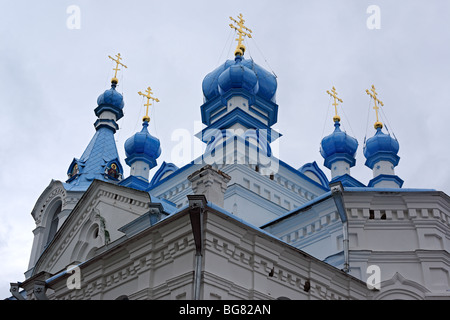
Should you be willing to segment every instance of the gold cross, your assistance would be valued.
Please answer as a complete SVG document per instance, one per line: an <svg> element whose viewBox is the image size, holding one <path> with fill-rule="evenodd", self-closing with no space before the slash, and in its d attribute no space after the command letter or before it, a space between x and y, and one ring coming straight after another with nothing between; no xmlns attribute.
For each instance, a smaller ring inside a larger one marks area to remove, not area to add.
<svg viewBox="0 0 450 320"><path fill-rule="evenodd" d="M139 90L138 94L143 96L147 98L147 103L143 105L147 106L146 107L146 114L143 118L143 121L146 122L150 122L150 118L148 115L149 106L153 104L150 103L150 100L152 100L156 102L159 102L159 98L152 97L153 92L149 86L146 91L147 94L143 93L140 91Z"/></svg>
<svg viewBox="0 0 450 320"><path fill-rule="evenodd" d="M238 32L239 36L236 40L238 41L238 45L235 51L235 55L239 55L243 56L245 51L245 47L243 43L244 37L245 36L251 38L251 36L252 30L244 26L245 19L244 21L242 13L238 15L239 21L235 20L234 18L230 17L231 20L239 26L239 28L233 25L234 24L229 24L230 27L234 29ZM243 30L245 29L246 31Z"/></svg>
<svg viewBox="0 0 450 320"><path fill-rule="evenodd" d="M115 71L115 74L111 81L111 82L116 84L118 83L117 74L117 73L120 69L119 68L118 69L119 65L124 66L122 67L126 68L128 67L119 61L122 59L120 53L119 53L116 55L117 59L115 59L109 55L107 56L111 59L115 62L116 62L116 68L112 69Z"/></svg>
<svg viewBox="0 0 450 320"><path fill-rule="evenodd" d="M332 104L335 108L335 116L333 117L333 121L336 122L336 121L340 121L340 117L338 116L337 111L338 101L341 103L343 103L343 100L337 97L337 93L335 88L333 85L331 92L327 90L327 93L334 98L334 103Z"/></svg>
<svg viewBox="0 0 450 320"><path fill-rule="evenodd" d="M375 106L374 104L373 110L374 108L376 112L376 119L377 119L374 125L374 127L375 129L380 128L380 130L383 126L383 124L379 121L378 114L379 106L378 108L377 102L382 106L384 106L383 102L377 98L377 94L378 94L375 90L375 88L373 84L371 89L372 93L368 90L366 88L366 93L372 97L374 101Z"/></svg>

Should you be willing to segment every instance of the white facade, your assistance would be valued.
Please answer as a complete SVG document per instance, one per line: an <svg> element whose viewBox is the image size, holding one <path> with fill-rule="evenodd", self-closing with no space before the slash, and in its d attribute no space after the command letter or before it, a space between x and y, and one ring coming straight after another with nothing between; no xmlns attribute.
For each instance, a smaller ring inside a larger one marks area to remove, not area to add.
<svg viewBox="0 0 450 320"><path fill-rule="evenodd" d="M344 231L347 226L349 248L348 255L350 274L365 282L372 274L370 266L378 266L380 271L381 292L378 298L388 298L388 291L398 292L398 299L409 297L408 289L415 291L409 298L431 299L450 298L450 198L445 193L434 191L378 189L348 188L343 194L348 224L344 223L331 196L297 213L293 212L282 221L273 223L264 228L292 245L340 268L344 266ZM401 289L393 290L402 282Z"/></svg>
<svg viewBox="0 0 450 320"><path fill-rule="evenodd" d="M107 228L111 233L111 242L105 243L104 238L100 238L104 245L94 248L93 256L77 256L81 260L73 261L76 239L93 238L92 233L84 231L99 222L91 215L102 207L116 207L116 214L120 211L129 217L144 211L147 205L134 199L129 207L127 195L145 199L145 194L136 193L128 188L108 185L107 183L95 182L87 192L86 200L89 205L77 206L73 212L78 219L69 220L60 230L58 246L44 253L32 277L22 284L30 300L36 298L34 287L37 280L46 280L46 296L50 299L115 299L125 295L130 299L193 299L195 290L199 290L199 299L275 299L283 296L292 299L368 299L374 294L366 288L366 284L331 266L290 246L270 235L247 224L208 202L202 210L203 220L198 220L204 227L202 233L196 232L193 227L196 211L190 207L166 218L151 227L129 227L123 230L126 234L119 235L108 222L115 213L105 216ZM196 237L201 237L201 280L199 288L195 289ZM65 272L67 267L77 265L81 281L80 289L71 289L67 284L72 274ZM66 242L61 239L74 239Z"/></svg>

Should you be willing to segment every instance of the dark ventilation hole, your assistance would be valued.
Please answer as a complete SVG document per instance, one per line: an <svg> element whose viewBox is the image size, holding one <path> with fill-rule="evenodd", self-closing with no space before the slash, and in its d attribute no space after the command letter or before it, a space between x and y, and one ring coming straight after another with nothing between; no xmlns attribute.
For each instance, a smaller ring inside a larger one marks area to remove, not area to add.
<svg viewBox="0 0 450 320"><path fill-rule="evenodd" d="M259 165L256 165L255 167L255 171L258 172L259 172Z"/></svg>
<svg viewBox="0 0 450 320"><path fill-rule="evenodd" d="M310 282L307 280L305 283L303 290L306 292L309 292L310 288Z"/></svg>
<svg viewBox="0 0 450 320"><path fill-rule="evenodd" d="M274 180L274 174L270 174L270 180Z"/></svg>
<svg viewBox="0 0 450 320"><path fill-rule="evenodd" d="M380 218L382 220L386 220L386 215L387 214L383 213Z"/></svg>
<svg viewBox="0 0 450 320"><path fill-rule="evenodd" d="M117 193L114 198L116 201L118 197Z"/></svg>
<svg viewBox="0 0 450 320"><path fill-rule="evenodd" d="M268 273L269 277L273 277L274 273L274 266L269 273L269 275Z"/></svg>
<svg viewBox="0 0 450 320"><path fill-rule="evenodd" d="M373 220L374 218L374 210L370 210L369 213L369 219Z"/></svg>

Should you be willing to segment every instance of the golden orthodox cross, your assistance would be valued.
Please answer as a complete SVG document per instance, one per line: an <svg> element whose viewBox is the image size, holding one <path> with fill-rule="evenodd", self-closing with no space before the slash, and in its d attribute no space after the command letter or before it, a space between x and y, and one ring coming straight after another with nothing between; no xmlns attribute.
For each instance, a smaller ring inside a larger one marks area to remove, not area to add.
<svg viewBox="0 0 450 320"><path fill-rule="evenodd" d="M377 98L377 94L378 94L375 90L374 84L373 86L372 84L371 93L370 91L366 89L366 93L372 97L370 98L373 98L375 104L373 108L376 112L376 121L374 125L374 127L375 129L384 127L383 126L383 124L379 121L378 114L379 106L376 104L378 103L382 106L384 106L383 102Z"/></svg>
<svg viewBox="0 0 450 320"><path fill-rule="evenodd" d="M149 86L146 91L146 94L139 91L138 94L143 96L147 98L147 103L143 105L147 106L146 107L146 114L143 118L143 121L146 122L150 122L150 117L148 116L149 106L153 104L150 103L150 100L152 100L156 102L159 102L159 98L152 97L153 92Z"/></svg>
<svg viewBox="0 0 450 320"><path fill-rule="evenodd" d="M336 121L340 121L340 117L338 116L337 111L338 102L343 103L343 100L337 97L337 93L335 88L333 85L331 92L327 90L327 93L334 98L334 101L332 105L335 107L335 116L333 117L333 121L336 122Z"/></svg>
<svg viewBox="0 0 450 320"><path fill-rule="evenodd" d="M111 82L116 84L118 83L117 74L117 73L120 69L119 70L119 65L124 66L122 67L126 68L128 67L121 62L119 61L122 59L120 53L119 53L116 55L117 59L115 59L109 55L107 56L111 59L115 62L116 62L116 68L112 69L115 71L115 74L111 81Z"/></svg>
<svg viewBox="0 0 450 320"><path fill-rule="evenodd" d="M245 47L243 43L244 37L245 36L246 36L251 39L251 36L252 30L244 26L245 19L244 21L243 16L241 12L238 17L239 21L238 21L231 17L230 18L238 27L234 26L233 24L229 24L230 27L236 30L239 36L236 40L238 41L238 45L235 51L235 55L239 55L243 56L245 51ZM243 30L245 29L246 31Z"/></svg>

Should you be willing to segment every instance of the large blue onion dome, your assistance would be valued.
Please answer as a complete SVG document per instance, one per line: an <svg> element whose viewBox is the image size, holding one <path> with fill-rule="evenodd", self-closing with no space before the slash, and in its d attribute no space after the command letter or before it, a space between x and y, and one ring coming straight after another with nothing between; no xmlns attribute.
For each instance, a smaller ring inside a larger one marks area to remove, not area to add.
<svg viewBox="0 0 450 320"><path fill-rule="evenodd" d="M391 162L395 167L398 163L400 158L397 154L399 150L399 145L398 141L389 134L383 133L381 126L378 126L375 135L367 140L363 149L364 156L366 157L366 161L365 165L372 169L375 164L379 161L383 160Z"/></svg>
<svg viewBox="0 0 450 320"><path fill-rule="evenodd" d="M324 165L329 169L331 169L331 165L336 161L344 161L349 162L350 166L354 166L356 161L355 156L358 145L358 141L340 129L340 122L335 120L335 129L333 133L329 135L322 139L321 144L320 152L322 156L325 160Z"/></svg>
<svg viewBox="0 0 450 320"><path fill-rule="evenodd" d="M241 56L237 55L234 60L228 60L223 64L207 75L202 82L202 86L205 102L224 94L231 89L237 89L241 88L246 90L250 93L258 96L275 103L275 97L277 86L277 81L274 75L258 65L251 59L245 59Z"/></svg>
<svg viewBox="0 0 450 320"><path fill-rule="evenodd" d="M116 116L116 120L118 120L123 116L124 100L122 94L116 91L116 84L112 82L111 88L107 90L98 97L97 101L98 107L94 110L96 115L98 116L104 111L109 111L113 112Z"/></svg>
<svg viewBox="0 0 450 320"><path fill-rule="evenodd" d="M156 160L161 154L160 140L149 133L147 128L149 122L144 120L142 130L132 136L126 140L125 145L125 152L127 157L124 161L130 166L136 161L143 161L147 163L152 168L156 166Z"/></svg>
<svg viewBox="0 0 450 320"><path fill-rule="evenodd" d="M229 91L231 89L238 88L242 88L248 91L252 94L256 94L258 90L258 80L254 71L245 66L241 63L240 59L237 59L235 64L226 69L219 75L218 82L219 93L222 94Z"/></svg>

